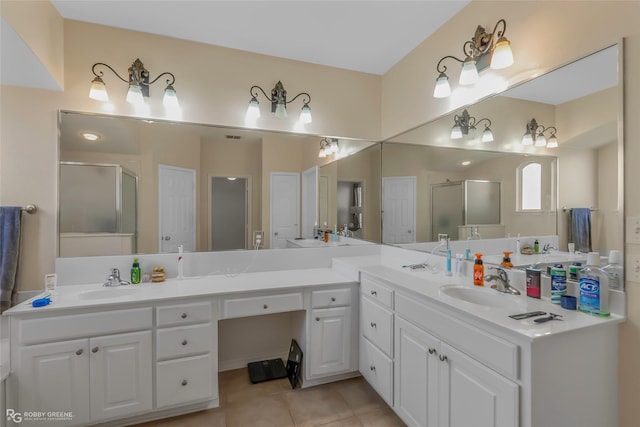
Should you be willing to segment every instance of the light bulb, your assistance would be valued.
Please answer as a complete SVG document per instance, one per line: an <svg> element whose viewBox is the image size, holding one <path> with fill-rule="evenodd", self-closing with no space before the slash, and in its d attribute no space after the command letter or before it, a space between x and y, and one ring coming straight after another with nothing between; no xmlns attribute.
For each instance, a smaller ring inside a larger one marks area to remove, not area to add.
<svg viewBox="0 0 640 427"><path fill-rule="evenodd" d="M552 134L547 143L547 148L557 148L558 146L558 142L555 134Z"/></svg>
<svg viewBox="0 0 640 427"><path fill-rule="evenodd" d="M259 103L255 97L252 97L246 112L245 119L249 122L253 122L258 118L260 117L260 112Z"/></svg>
<svg viewBox="0 0 640 427"><path fill-rule="evenodd" d="M287 113L286 108L284 103L277 103L276 109L275 112L275 116L280 119L284 119L287 118Z"/></svg>
<svg viewBox="0 0 640 427"><path fill-rule="evenodd" d="M441 72L438 78L437 77L436 84L434 90L433 96L436 98L445 98L451 95L451 88L448 79L447 75Z"/></svg>
<svg viewBox="0 0 640 427"><path fill-rule="evenodd" d="M450 138L455 140L456 139L461 139L462 137L462 131L460 126L455 124L451 131Z"/></svg>
<svg viewBox="0 0 640 427"><path fill-rule="evenodd" d="M484 142L492 142L494 141L494 137L492 132L488 126L486 126L482 134L481 141Z"/></svg>
<svg viewBox="0 0 640 427"><path fill-rule="evenodd" d="M490 66L491 69L502 69L511 66L514 62L512 51L510 47L510 43L508 39L503 36L498 41L495 46L492 56Z"/></svg>
<svg viewBox="0 0 640 427"><path fill-rule="evenodd" d="M172 85L168 85L165 89L163 99L163 103L164 107L170 110L179 110L180 107L176 92Z"/></svg>
<svg viewBox="0 0 640 427"><path fill-rule="evenodd" d="M541 133L540 132L537 136L536 134L535 145L533 146L538 147L545 147L547 143L545 136Z"/></svg>
<svg viewBox="0 0 640 427"><path fill-rule="evenodd" d="M92 82L89 95L90 98L96 100L106 102L108 101L108 95L104 81L97 75Z"/></svg>
<svg viewBox="0 0 640 427"><path fill-rule="evenodd" d="M311 111L309 105L305 103L302 108L300 113L299 120L300 123L305 124L311 123L312 121Z"/></svg>
<svg viewBox="0 0 640 427"><path fill-rule="evenodd" d="M472 57L467 57L463 63L462 68L459 79L459 85L470 85L474 84L478 81L479 77L476 65L476 61L471 58Z"/></svg>
<svg viewBox="0 0 640 427"><path fill-rule="evenodd" d="M527 131L528 132L524 134L521 144L524 145L532 145L533 143L533 139L531 133Z"/></svg>
<svg viewBox="0 0 640 427"><path fill-rule="evenodd" d="M136 84L130 84L126 99L129 103L136 105L141 104L145 103L144 102L142 91L140 86Z"/></svg>

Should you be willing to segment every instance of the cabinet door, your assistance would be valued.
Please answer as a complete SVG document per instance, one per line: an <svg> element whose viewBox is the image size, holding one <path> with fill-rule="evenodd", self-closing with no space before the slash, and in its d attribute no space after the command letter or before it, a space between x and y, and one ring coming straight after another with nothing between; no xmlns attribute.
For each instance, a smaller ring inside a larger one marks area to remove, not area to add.
<svg viewBox="0 0 640 427"><path fill-rule="evenodd" d="M499 374L442 342L439 358L444 358L444 361L438 361L440 365L440 382L441 386L439 411L440 417L439 426L466 427L472 425L478 427L506 427L519 425L519 392L518 385Z"/></svg>
<svg viewBox="0 0 640 427"><path fill-rule="evenodd" d="M52 421L35 420L31 421L25 418L20 425L34 425L41 426L49 422L53 425L86 425L89 421L89 362L88 339L77 340L23 347L19 349L19 359L14 373L18 391L18 408L12 408L22 413L29 412L72 412L71 420L61 421L57 424Z"/></svg>
<svg viewBox="0 0 640 427"><path fill-rule="evenodd" d="M124 416L145 411L152 409L152 372L151 331L139 332L94 338L90 339L91 375L91 415L92 421L96 421Z"/></svg>
<svg viewBox="0 0 640 427"><path fill-rule="evenodd" d="M311 335L309 353L310 361L310 376L331 374L346 371L351 368L351 332L352 328L350 307L333 308L312 310L310 331Z"/></svg>
<svg viewBox="0 0 640 427"><path fill-rule="evenodd" d="M437 410L438 376L439 363L437 351L439 344L438 340L399 317L396 317L395 334L395 385L395 410L402 420L410 426L438 426Z"/></svg>

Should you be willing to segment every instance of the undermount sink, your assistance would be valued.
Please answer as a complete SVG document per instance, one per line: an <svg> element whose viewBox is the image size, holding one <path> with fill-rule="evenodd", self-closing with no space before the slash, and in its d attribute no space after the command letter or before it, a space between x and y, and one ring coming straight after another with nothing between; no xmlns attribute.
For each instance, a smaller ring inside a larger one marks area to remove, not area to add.
<svg viewBox="0 0 640 427"><path fill-rule="evenodd" d="M140 291L139 289L131 287L125 286L119 286L115 287L106 287L98 289L83 291L79 293L79 299L90 300L105 299L120 298L130 296Z"/></svg>
<svg viewBox="0 0 640 427"><path fill-rule="evenodd" d="M491 289L481 288L473 288L465 286L455 285L447 285L442 287L441 285L440 292L446 296L470 303L488 307L502 307L507 308L521 305L521 299L516 296L502 293Z"/></svg>

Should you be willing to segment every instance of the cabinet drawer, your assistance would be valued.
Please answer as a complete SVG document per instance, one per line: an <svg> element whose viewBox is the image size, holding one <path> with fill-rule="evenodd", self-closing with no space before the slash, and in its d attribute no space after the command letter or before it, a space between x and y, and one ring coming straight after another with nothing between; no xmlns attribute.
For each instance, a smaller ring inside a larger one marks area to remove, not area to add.
<svg viewBox="0 0 640 427"><path fill-rule="evenodd" d="M211 356L208 354L206 355L157 363L157 374L156 398L157 408L165 407L195 401L205 400L213 398L213 380L212 376L213 370Z"/></svg>
<svg viewBox="0 0 640 427"><path fill-rule="evenodd" d="M121 310L117 310L86 314L56 316L43 318L20 320L19 325L19 340L21 344L26 345L94 336L121 333L152 328L152 308L144 308Z"/></svg>
<svg viewBox="0 0 640 427"><path fill-rule="evenodd" d="M160 329L156 333L156 356L158 360L197 355L198 354L211 352L212 348L212 332L211 323L194 325L174 328Z"/></svg>
<svg viewBox="0 0 640 427"><path fill-rule="evenodd" d="M249 316L299 310L303 308L302 293L291 293L289 294L267 295L263 296L232 299L228 299L224 301L224 318L244 317Z"/></svg>
<svg viewBox="0 0 640 427"><path fill-rule="evenodd" d="M401 316L428 331L438 336L448 343L505 376L515 379L519 378L519 346L471 325L440 312L414 299L399 293L396 297L396 313Z"/></svg>
<svg viewBox="0 0 640 427"><path fill-rule="evenodd" d="M366 296L372 299L377 301L392 310L394 305L393 300L393 291L389 287L385 286L377 280L372 278L368 276L363 276L361 282L361 293Z"/></svg>
<svg viewBox="0 0 640 427"><path fill-rule="evenodd" d="M338 306L345 306L351 304L351 289L347 288L345 289L339 289L325 290L313 291L311 296L312 308L320 308Z"/></svg>
<svg viewBox="0 0 640 427"><path fill-rule="evenodd" d="M362 334L389 356L393 355L393 313L366 298L362 298L361 315L361 322L360 329Z"/></svg>
<svg viewBox="0 0 640 427"><path fill-rule="evenodd" d="M361 337L360 342L360 348L359 363L360 371L367 381L388 404L393 408L393 363L391 359L385 355L365 338Z"/></svg>
<svg viewBox="0 0 640 427"><path fill-rule="evenodd" d="M212 307L210 302L201 302L195 303L166 306L160 306L156 308L156 321L158 327L174 326L210 322L212 319Z"/></svg>

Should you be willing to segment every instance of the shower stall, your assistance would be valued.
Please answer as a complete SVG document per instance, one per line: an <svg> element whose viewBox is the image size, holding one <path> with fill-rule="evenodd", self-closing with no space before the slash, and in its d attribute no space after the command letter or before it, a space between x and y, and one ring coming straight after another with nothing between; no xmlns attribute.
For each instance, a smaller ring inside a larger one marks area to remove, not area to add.
<svg viewBox="0 0 640 427"><path fill-rule="evenodd" d="M112 164L73 162L60 162L59 225L59 257L133 254L137 252L137 204L138 176L118 164Z"/></svg>
<svg viewBox="0 0 640 427"><path fill-rule="evenodd" d="M342 181L338 181L337 186L337 215L338 227L343 227L346 223L350 232L353 233L353 237L359 238L363 237L364 218L363 211L363 190L362 183L358 182Z"/></svg>

